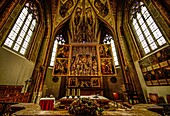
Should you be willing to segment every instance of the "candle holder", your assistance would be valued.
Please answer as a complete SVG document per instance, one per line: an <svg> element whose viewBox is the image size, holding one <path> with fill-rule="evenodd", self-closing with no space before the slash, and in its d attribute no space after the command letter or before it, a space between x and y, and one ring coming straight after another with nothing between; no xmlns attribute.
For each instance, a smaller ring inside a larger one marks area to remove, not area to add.
<svg viewBox="0 0 170 116"><path fill-rule="evenodd" d="M72 98L76 97L75 96L75 89L72 89Z"/></svg>
<svg viewBox="0 0 170 116"><path fill-rule="evenodd" d="M80 98L80 89L77 89L77 97Z"/></svg>
<svg viewBox="0 0 170 116"><path fill-rule="evenodd" d="M67 89L66 93L66 97L69 98L70 94L70 89Z"/></svg>

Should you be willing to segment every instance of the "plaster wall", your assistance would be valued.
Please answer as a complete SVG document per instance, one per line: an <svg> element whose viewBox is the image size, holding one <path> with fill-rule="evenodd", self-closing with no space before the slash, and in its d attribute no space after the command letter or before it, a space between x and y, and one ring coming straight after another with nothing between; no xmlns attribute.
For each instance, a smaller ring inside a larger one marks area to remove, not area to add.
<svg viewBox="0 0 170 116"><path fill-rule="evenodd" d="M122 73L121 68L122 67L120 67L116 69L117 73L117 77L116 75L117 82L116 83L112 83L110 79L112 78L110 77L103 77L104 91L104 96L105 96L110 99L113 99L113 92L123 93L122 86L124 86L124 82Z"/></svg>
<svg viewBox="0 0 170 116"><path fill-rule="evenodd" d="M32 74L35 64L32 62L23 57L20 56L16 54L11 52L12 51L7 50L4 48L0 47L0 85L22 85L24 86L26 80L31 78Z"/></svg>
<svg viewBox="0 0 170 116"><path fill-rule="evenodd" d="M42 97L48 97L52 94L57 100L59 96L60 85L61 83L61 78L63 77L59 77L58 80L58 82L53 82L52 78L53 80L52 71L53 70L50 66L47 70L45 80L43 87L43 93Z"/></svg>

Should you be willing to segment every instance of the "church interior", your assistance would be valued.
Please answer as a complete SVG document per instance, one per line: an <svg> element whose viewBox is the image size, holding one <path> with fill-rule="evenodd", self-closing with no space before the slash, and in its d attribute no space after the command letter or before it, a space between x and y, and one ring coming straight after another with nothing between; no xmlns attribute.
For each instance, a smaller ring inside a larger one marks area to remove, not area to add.
<svg viewBox="0 0 170 116"><path fill-rule="evenodd" d="M151 116L160 115L166 116L170 115L170 31L170 0L0 0L0 80L0 115L14 115L18 116L25 115L74 115L83 113L95 115L123 115L127 114L132 115L147 115ZM88 112L92 109L81 109L84 102L90 102L98 104L95 112ZM76 104L81 104L78 111L74 104L76 100Z"/></svg>

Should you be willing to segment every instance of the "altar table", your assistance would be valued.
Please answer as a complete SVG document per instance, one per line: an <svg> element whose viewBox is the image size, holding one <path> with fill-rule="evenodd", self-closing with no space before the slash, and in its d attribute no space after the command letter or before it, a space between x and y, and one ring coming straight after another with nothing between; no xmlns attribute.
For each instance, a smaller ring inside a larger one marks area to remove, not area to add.
<svg viewBox="0 0 170 116"><path fill-rule="evenodd" d="M87 98L95 100L101 105L109 105L107 104L111 101L109 99L103 96L97 95L91 95L87 96L80 96L80 98ZM60 103L66 105L66 104L69 105L76 99L77 99L77 97L76 95L73 99L70 95L69 98L65 97L63 97L60 99L59 100Z"/></svg>
<svg viewBox="0 0 170 116"><path fill-rule="evenodd" d="M41 109L42 110L53 110L54 109L55 99L56 98L41 98L40 100L40 104L39 102Z"/></svg>

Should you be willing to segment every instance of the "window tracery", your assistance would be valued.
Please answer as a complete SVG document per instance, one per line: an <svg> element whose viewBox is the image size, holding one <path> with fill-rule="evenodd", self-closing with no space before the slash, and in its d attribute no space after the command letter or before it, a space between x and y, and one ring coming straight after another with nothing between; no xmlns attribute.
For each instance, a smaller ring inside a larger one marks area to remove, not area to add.
<svg viewBox="0 0 170 116"><path fill-rule="evenodd" d="M145 54L147 54L159 48L167 43L166 40L163 35L161 31L155 22L153 18L150 14L143 2L138 2L138 1L134 3L130 12L131 16L131 18L130 18L133 28L135 34L138 39L138 41L140 44Z"/></svg>
<svg viewBox="0 0 170 116"><path fill-rule="evenodd" d="M24 56L26 53L28 49L29 45L31 41L32 36L35 30L35 28L37 24L39 19L38 14L37 8L35 4L29 1L30 2L27 2L22 10L13 27L7 37L4 43L4 46L17 53Z"/></svg>

